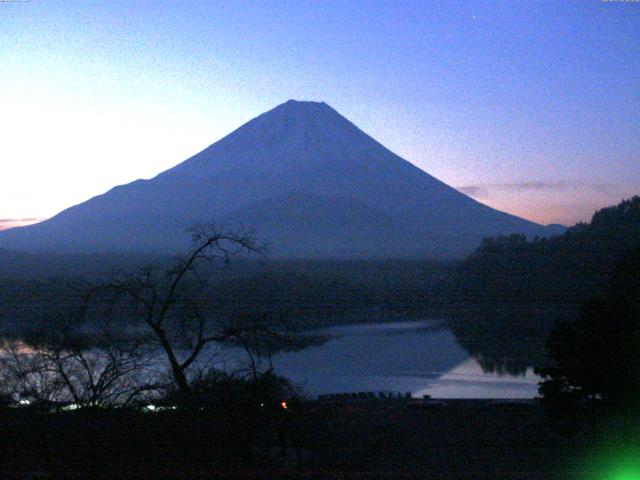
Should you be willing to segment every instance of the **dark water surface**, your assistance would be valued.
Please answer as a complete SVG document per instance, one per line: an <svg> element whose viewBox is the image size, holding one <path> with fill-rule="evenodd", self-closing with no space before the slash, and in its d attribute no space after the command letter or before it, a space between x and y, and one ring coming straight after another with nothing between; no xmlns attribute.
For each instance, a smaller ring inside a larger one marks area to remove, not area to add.
<svg viewBox="0 0 640 480"><path fill-rule="evenodd" d="M524 376L501 375L483 372L480 366L458 343L454 335L447 329L438 327L438 321L420 321L356 325L323 329L317 333L329 335L333 338L322 345L307 348L301 351L277 354L273 359L276 372L301 385L309 395L344 392L377 391L411 392L415 398L427 394L435 398L532 398L536 396L538 377L529 369Z"/></svg>

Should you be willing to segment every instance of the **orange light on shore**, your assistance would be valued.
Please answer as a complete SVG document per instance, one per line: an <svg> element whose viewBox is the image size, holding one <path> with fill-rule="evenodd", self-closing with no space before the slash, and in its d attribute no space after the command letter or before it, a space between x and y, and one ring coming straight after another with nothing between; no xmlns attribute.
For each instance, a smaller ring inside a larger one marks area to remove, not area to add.
<svg viewBox="0 0 640 480"><path fill-rule="evenodd" d="M288 407L286 401L282 401L281 403L281 407L286 410Z"/></svg>

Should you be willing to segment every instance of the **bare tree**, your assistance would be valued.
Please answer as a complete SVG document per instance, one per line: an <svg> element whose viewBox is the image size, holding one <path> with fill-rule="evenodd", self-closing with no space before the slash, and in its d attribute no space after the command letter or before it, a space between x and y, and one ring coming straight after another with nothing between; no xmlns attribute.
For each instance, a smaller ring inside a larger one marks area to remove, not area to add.
<svg viewBox="0 0 640 480"><path fill-rule="evenodd" d="M0 363L6 393L20 397L29 397L37 401L61 405L73 404L79 407L103 407L126 406L158 387L149 382L149 373L152 369L152 356L147 344L140 339L135 339L105 328L90 333L78 331L74 326L57 324L55 329L30 333L26 341L5 341Z"/></svg>
<svg viewBox="0 0 640 480"><path fill-rule="evenodd" d="M2 354L0 358L0 367L2 394L10 397L23 399L28 398L47 403L68 401L63 383L58 376L53 374L51 368L37 352L19 339L5 339L2 344Z"/></svg>
<svg viewBox="0 0 640 480"><path fill-rule="evenodd" d="M180 392L189 400L192 392L187 372L197 361L206 347L216 342L221 343L240 337L249 329L249 325L222 321L211 313L208 298L208 277L219 261L226 262L240 253L263 253L264 249L258 245L252 235L247 233L234 233L212 224L198 224L190 230L193 236L193 247L186 255L176 258L174 266L166 270L158 266L149 266L135 273L119 272L110 279L106 287L115 294L114 302L122 302L129 307L128 316L132 316L152 334L167 358L173 379Z"/></svg>

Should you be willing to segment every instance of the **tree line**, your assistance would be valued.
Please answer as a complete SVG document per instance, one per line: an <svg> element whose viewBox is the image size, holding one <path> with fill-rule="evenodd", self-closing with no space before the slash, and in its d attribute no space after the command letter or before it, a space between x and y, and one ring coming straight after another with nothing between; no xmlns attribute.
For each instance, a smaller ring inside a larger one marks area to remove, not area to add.
<svg viewBox="0 0 640 480"><path fill-rule="evenodd" d="M590 223L580 223L558 236L528 240L522 234L485 239L480 247L461 264L452 282L448 302L451 307L451 327L462 345L489 370L503 370L522 373L526 368L544 364L546 356L546 339L557 322L571 322L577 317L583 302L606 295L617 265L628 253L640 247L640 197L636 196L617 205L599 210L594 214Z"/></svg>

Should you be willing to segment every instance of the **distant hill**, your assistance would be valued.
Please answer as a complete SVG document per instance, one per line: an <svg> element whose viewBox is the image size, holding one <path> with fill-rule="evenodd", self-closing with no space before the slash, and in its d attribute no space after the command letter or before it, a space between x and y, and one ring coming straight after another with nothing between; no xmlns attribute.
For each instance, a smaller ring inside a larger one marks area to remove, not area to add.
<svg viewBox="0 0 640 480"><path fill-rule="evenodd" d="M79 205L72 207L41 223L0 232L0 247L18 251L41 252L128 252L171 253L188 245L189 236L184 232L192 223L213 221L231 226L252 228L258 238L269 244L271 256L305 258L462 257L476 248L484 237L505 234L545 235L559 231L487 207L436 179L393 153L367 135L325 103L289 101L259 116L191 158L149 180L140 180L116 187Z"/></svg>
<svg viewBox="0 0 640 480"><path fill-rule="evenodd" d="M607 287L615 265L626 251L640 246L640 197L636 196L619 204L597 211L589 224L579 223L561 235L527 241L522 234L485 239L480 246L461 266L452 297L454 302L466 304L509 304L562 303L577 304L604 291Z"/></svg>

